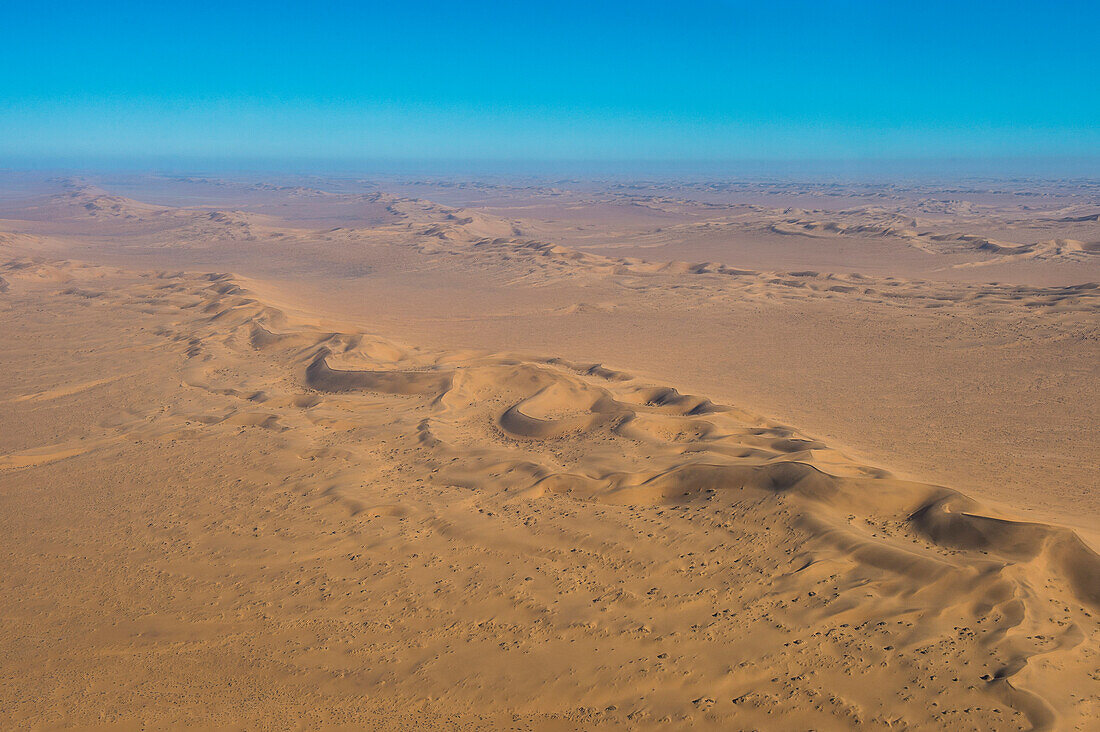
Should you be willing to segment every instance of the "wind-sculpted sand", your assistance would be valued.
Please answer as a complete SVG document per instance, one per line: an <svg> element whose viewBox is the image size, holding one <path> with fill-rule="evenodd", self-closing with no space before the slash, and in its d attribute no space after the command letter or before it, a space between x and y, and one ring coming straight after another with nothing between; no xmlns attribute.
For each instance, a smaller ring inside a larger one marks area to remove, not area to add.
<svg viewBox="0 0 1100 732"><path fill-rule="evenodd" d="M1095 193L1087 184L936 191L915 187L529 185L393 181L388 192L358 181L284 185L190 179L141 181L142 191L64 181L0 203L0 629L0 728L344 727L349 728L1090 729L1100 714L1100 564L1095 483L1098 318Z"/></svg>
<svg viewBox="0 0 1100 732"><path fill-rule="evenodd" d="M1087 728L1098 711L1100 559L1069 530L992 515L978 503L948 488L898 480L779 423L598 365L530 355L424 350L284 313L228 275L148 274L68 263L19 261L6 265L3 326L16 345L3 353L6 391L23 409L5 409L0 473L5 571L1 693L5 726L124 726L324 724L587 728L602 724L694 724L724 728L815 727ZM39 444L57 424L66 426L55 444Z"/></svg>

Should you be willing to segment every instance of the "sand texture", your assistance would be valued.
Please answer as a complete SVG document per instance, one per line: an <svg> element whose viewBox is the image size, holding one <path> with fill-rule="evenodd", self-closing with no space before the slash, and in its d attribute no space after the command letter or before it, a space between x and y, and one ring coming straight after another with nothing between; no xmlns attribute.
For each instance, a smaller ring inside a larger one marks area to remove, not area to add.
<svg viewBox="0 0 1100 732"><path fill-rule="evenodd" d="M1093 729L1100 714L1100 506L1095 477L1100 336L1100 192L1081 184L1031 182L966 188L826 185L413 180L269 182L122 178L97 182L7 179L0 191L0 580L0 727L143 728L574 729L647 727L737 729Z"/></svg>

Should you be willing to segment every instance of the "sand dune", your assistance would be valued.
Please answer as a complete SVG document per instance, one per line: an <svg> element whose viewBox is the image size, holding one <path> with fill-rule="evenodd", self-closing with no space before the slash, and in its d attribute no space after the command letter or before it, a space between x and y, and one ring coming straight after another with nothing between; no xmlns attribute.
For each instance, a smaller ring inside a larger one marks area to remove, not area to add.
<svg viewBox="0 0 1100 732"><path fill-rule="evenodd" d="M110 184L70 180L0 206L0 549L7 561L0 598L0 727L309 727L381 728L1089 729L1100 710L1100 564L1094 475L1097 282L1095 202L1088 190L1068 185L849 186L782 182L470 182L439 180L371 181L120 180Z"/></svg>
<svg viewBox="0 0 1100 732"><path fill-rule="evenodd" d="M1073 239L1054 239L1028 244L1020 244L1001 241L980 234L919 232L914 221L905 226L881 224L846 224L830 221L789 219L769 225L774 233L808 236L873 236L898 238L923 251L934 253L940 250L950 252L987 252L998 256L991 259L961 263L952 266L979 266L1002 263L1010 258L1023 257L1035 258L1086 257L1094 252L1093 248ZM1075 222L1092 221L1091 216L1059 220Z"/></svg>
<svg viewBox="0 0 1100 732"><path fill-rule="evenodd" d="M143 274L54 263L7 264L6 327L27 329L28 341L4 355L11 374L93 324L103 381L75 383L81 364L57 361L48 378L67 381L38 403L66 411L96 402L82 448L41 447L6 438L0 465L7 553L23 542L44 548L62 531L69 546L106 543L94 564L112 562L117 583L142 582L141 594L114 597L93 621L87 603L106 588L56 555L12 567L5 589L5 637L20 637L46 599L61 638L99 627L63 655L40 641L3 645L5 723L216 724L290 714L324 724L373 717L384 728L412 718L442 726L517 723L581 728L600 723L730 726L896 724L966 728L1084 727L1095 716L1100 558L1068 530L1003 517L950 489L895 479L787 426L598 365L512 354L421 350L280 311L228 275ZM73 480L109 464L130 466L135 483L72 494ZM37 518L34 536L13 516L37 496L60 502ZM246 658L256 663L240 677L252 692L242 699L218 676ZM46 674L61 684L48 713L30 702ZM105 502L73 529L69 517L87 501ZM200 499L184 497L202 471L212 471ZM141 546L170 571L148 575ZM64 682L88 674L100 681L86 692ZM143 392L141 400L109 398L116 387Z"/></svg>

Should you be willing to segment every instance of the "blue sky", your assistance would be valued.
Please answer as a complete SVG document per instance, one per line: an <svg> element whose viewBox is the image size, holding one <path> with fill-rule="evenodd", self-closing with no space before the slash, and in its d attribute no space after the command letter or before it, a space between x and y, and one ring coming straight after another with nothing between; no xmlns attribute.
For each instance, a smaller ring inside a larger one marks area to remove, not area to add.
<svg viewBox="0 0 1100 732"><path fill-rule="evenodd" d="M432 159L647 160L1100 157L1100 2L979 1L663 2L285 2L40 2L9 0L0 4L0 165L55 160L141 159L280 160Z"/></svg>

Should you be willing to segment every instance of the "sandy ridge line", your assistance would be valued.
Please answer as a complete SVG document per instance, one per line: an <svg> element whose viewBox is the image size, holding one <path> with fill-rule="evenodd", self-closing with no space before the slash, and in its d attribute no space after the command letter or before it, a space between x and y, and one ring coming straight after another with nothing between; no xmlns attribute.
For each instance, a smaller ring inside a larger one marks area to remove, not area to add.
<svg viewBox="0 0 1100 732"><path fill-rule="evenodd" d="M979 576L994 576L1011 586L1054 572L1079 602L1100 610L1100 559L1069 529L988 516L980 504L947 488L895 481L882 471L858 465L787 428L667 387L640 384L628 373L554 359L529 360L502 354L476 359L438 354L407 369L391 365L393 353L375 368L333 368L330 363L342 341L357 350L369 336L324 334L312 351L294 350L305 363L304 383L322 393L368 392L429 398L437 415L421 422L420 438L433 454L462 466L446 468L452 482L481 486L506 463L514 484L503 487L528 500L550 493L569 493L580 499L621 504L675 503L724 490L754 490L778 496L798 507L801 525L827 545L858 562L953 594L969 592ZM657 455L650 465L616 466L613 472L560 470L525 455L518 460L494 456L471 459L466 448L449 443L449 435L469 434L455 425L472 403L481 401L486 389L495 394L514 386L519 392L510 405L493 415L500 431L524 441L568 440L607 432L646 442ZM1027 652L1016 656L990 680L991 691L1027 715L1036 728L1046 728L1058 718L1055 709L1026 687ZM254 348L276 349L283 340L297 341L310 332L285 314L260 303L254 316L244 316ZM877 541L841 517L866 512L896 516L919 541ZM243 298L247 309L252 295L227 275L210 287L227 299ZM960 550L984 556L960 564L949 557ZM667 442L670 428L679 432L675 442ZM998 597L1006 590L989 587L985 590ZM740 446L731 461L730 442ZM1019 586L1009 596L1025 597Z"/></svg>
<svg viewBox="0 0 1100 732"><path fill-rule="evenodd" d="M472 212L466 217L445 209L448 219L447 223L413 226L422 241L420 248L424 253L457 256L491 253L506 257L518 255L535 262L552 263L563 273L582 273L600 277L633 277L640 278L704 276L717 287L737 290L765 288L815 298L868 298L880 303L901 307L964 307L990 305L998 307L1049 308L1059 311L1100 312L1100 283L1088 282L1065 286L1038 286L933 282L890 277L885 278L854 274L824 273L817 271L758 271L715 262L653 261L633 257L617 258L583 251L555 243L517 237L515 224ZM1083 252L1080 243L1066 240L1035 245L1036 252ZM956 266L980 266L1001 262L1005 257L1014 258L1032 255L1010 252L996 260ZM545 276L552 277L554 273L547 269Z"/></svg>
<svg viewBox="0 0 1100 732"><path fill-rule="evenodd" d="M725 493L754 495L766 505L794 509L796 522L815 537L814 550L820 557L839 557L935 591L936 600L1021 608L1006 615L1006 637L1015 638L1042 621L1042 597L1030 596L1052 574L1077 602L1100 608L1100 559L1066 528L990 517L975 501L947 488L894 480L886 473L857 464L786 427L666 387L642 383L627 373L552 358L533 360L502 354L420 353L365 334L322 331L312 321L291 316L261 301L229 274L188 275L158 273L136 299L143 307L178 308L191 319L173 336L195 362L190 385L252 402L251 388L215 383L215 372L203 365L214 349L245 362L258 355L291 363L302 385L319 397L365 393L423 401L429 413L417 430L427 458L445 467L440 476L451 483L501 490L525 501L563 492L585 501L646 505L691 505ZM990 689L1027 714L1037 728L1052 725L1057 713L1017 679L1035 653L1018 650L990 681ZM598 437L647 448L633 460L588 459L583 450L571 466L557 463L545 451L550 445L581 446ZM308 413L318 402L272 399L273 412L255 424L274 425L282 416ZM6 273L48 281L75 267L63 263L9 268ZM852 516L896 522L897 530L884 536L861 529ZM181 307L164 299L164 292L191 299ZM481 439L477 426L492 417L492 430ZM485 413L489 394L502 405ZM133 294L115 298L114 305L127 306ZM476 451L462 441L485 439ZM112 302L107 292L95 301Z"/></svg>

